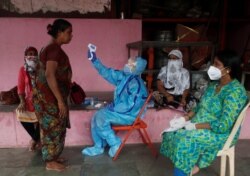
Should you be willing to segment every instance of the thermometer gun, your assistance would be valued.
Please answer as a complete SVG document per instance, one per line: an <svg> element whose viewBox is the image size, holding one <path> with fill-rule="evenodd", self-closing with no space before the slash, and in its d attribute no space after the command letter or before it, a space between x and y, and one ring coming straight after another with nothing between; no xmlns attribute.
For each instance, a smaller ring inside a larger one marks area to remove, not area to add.
<svg viewBox="0 0 250 176"><path fill-rule="evenodd" d="M96 46L92 44L88 44L88 49L89 47L90 52L96 52L96 48L98 48Z"/></svg>

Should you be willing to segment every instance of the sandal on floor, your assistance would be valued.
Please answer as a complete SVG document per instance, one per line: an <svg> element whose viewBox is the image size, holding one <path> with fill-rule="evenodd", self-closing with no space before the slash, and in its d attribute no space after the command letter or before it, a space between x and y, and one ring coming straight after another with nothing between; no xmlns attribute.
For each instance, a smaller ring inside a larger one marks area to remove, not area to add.
<svg viewBox="0 0 250 176"><path fill-rule="evenodd" d="M67 167L63 168L51 168L47 166L46 165L46 170L50 171L54 171L61 172L65 170L66 168Z"/></svg>
<svg viewBox="0 0 250 176"><path fill-rule="evenodd" d="M69 161L65 158L60 158L62 157L59 158L56 160L57 162L62 164L67 162Z"/></svg>
<svg viewBox="0 0 250 176"><path fill-rule="evenodd" d="M60 163L56 161L51 161L53 162L46 163L46 170L50 171L54 171L61 172L67 169L68 167L63 164Z"/></svg>
<svg viewBox="0 0 250 176"><path fill-rule="evenodd" d="M35 148L35 149L39 151L40 150L42 149L42 145L41 142L37 142Z"/></svg>

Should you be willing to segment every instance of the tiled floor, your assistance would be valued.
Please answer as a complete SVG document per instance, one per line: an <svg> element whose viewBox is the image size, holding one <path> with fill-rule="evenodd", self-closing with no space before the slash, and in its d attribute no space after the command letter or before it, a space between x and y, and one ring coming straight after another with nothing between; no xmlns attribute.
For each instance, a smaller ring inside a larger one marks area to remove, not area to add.
<svg viewBox="0 0 250 176"><path fill-rule="evenodd" d="M81 153L82 147L66 147L62 155L64 157L69 159L70 168L63 172L46 171L39 152L28 152L27 149L22 148L12 149L0 149L0 176L172 176L173 165L171 163L168 159L160 155L157 159L153 158L149 150L143 145L126 145L122 151L118 159L114 162L108 155L106 151L105 154L95 157L83 157ZM250 140L240 140L237 145L236 150L236 161L235 165L236 169L236 176L250 176ZM203 170L196 176L219 176L219 169L220 161L218 157L211 166ZM159 144L155 145L159 148Z"/></svg>

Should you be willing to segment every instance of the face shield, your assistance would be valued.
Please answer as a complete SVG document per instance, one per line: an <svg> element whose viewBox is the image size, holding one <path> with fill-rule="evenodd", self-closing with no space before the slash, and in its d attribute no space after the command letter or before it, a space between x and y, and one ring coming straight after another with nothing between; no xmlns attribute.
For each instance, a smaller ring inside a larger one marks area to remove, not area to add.
<svg viewBox="0 0 250 176"><path fill-rule="evenodd" d="M129 59L127 64L125 64L124 69L123 69L125 73L129 73L130 74L134 72L136 68L136 58L131 58Z"/></svg>

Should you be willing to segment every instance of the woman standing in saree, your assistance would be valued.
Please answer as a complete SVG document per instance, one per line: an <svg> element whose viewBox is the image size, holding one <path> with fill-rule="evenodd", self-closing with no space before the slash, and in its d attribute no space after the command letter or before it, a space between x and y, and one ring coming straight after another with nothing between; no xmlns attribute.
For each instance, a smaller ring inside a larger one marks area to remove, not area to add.
<svg viewBox="0 0 250 176"><path fill-rule="evenodd" d="M36 92L34 96L34 103L36 114L39 120L40 127L41 133L42 155L43 159L46 163L46 169L49 170L62 171L67 168L63 163L64 159L59 157L63 150L65 141L66 132L66 128L70 127L69 120L69 112L67 103L67 99L69 95L72 73L70 62L68 57L61 47L63 44L67 44L71 41L72 37L72 25L68 21L61 19L56 19L52 25L50 24L47 26L48 34L52 36L52 39L47 46L42 49L39 55L40 61L34 88Z"/></svg>

